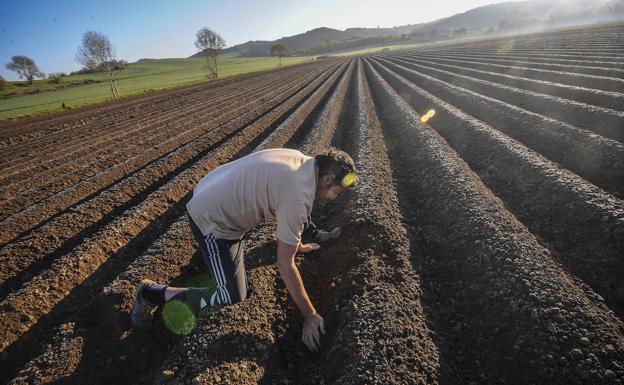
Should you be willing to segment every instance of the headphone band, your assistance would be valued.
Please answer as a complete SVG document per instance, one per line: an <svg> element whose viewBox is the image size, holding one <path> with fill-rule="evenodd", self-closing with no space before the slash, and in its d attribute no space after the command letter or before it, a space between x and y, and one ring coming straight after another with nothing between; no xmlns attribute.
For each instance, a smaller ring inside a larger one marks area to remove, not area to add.
<svg viewBox="0 0 624 385"><path fill-rule="evenodd" d="M356 185L358 180L357 175L353 172L349 172L342 178L341 183L343 187L351 187Z"/></svg>

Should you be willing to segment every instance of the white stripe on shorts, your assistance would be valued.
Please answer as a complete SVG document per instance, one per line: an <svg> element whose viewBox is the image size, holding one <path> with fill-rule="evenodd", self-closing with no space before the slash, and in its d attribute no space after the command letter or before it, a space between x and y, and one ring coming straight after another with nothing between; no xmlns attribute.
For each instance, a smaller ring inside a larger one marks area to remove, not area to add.
<svg viewBox="0 0 624 385"><path fill-rule="evenodd" d="M216 261L215 259L216 255L215 248L211 241L211 233L205 239L206 246L208 250L209 257L209 261L212 267L214 274L214 278L215 278L218 291L221 293L223 292L222 288L224 285L223 280L225 279L221 275L219 270L216 265ZM222 294L219 296L225 300L225 296Z"/></svg>
<svg viewBox="0 0 624 385"><path fill-rule="evenodd" d="M215 263L218 267L217 271L220 272L222 279L222 284L220 288L223 294L225 300L227 304L232 304L231 298L226 286L227 282L223 268L221 260L220 251L215 239L214 234L210 233L209 236L212 242L213 246L216 251L215 259Z"/></svg>

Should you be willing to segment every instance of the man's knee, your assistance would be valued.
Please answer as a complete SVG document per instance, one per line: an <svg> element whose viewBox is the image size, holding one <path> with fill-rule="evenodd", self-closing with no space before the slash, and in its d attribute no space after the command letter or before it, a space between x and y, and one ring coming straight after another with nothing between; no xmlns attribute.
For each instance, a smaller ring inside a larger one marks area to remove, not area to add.
<svg viewBox="0 0 624 385"><path fill-rule="evenodd" d="M246 296L244 294L243 296L237 297L233 297L226 301L226 305L234 305L241 302L245 300Z"/></svg>
<svg viewBox="0 0 624 385"><path fill-rule="evenodd" d="M233 305L237 303L241 302L246 299L247 295L247 289L244 285L240 287L230 287L227 291L224 296L223 301L225 305Z"/></svg>

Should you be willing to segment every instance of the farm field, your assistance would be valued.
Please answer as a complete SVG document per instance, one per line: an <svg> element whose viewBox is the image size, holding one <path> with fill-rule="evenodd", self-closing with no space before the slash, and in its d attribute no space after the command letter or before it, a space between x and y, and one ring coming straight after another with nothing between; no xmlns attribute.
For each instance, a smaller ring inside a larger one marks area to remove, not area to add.
<svg viewBox="0 0 624 385"><path fill-rule="evenodd" d="M104 104L45 118L0 124L0 381L12 384L408 384L624 384L624 25L612 25L367 55L354 58L336 58L136 97L123 103ZM313 153L333 145L346 151L355 159L360 184L347 195L314 211L314 222L324 228L343 227L340 238L297 260L307 291L328 326L319 354L309 353L301 341L301 319L275 268L274 226L262 223L246 236L246 263L251 291L245 301L201 316L190 334L178 336L167 329L159 313L151 330L132 330L129 318L136 284L144 277L176 286L200 286L208 279L185 216L185 205L195 184L207 173L222 164L264 148L285 147Z"/></svg>
<svg viewBox="0 0 624 385"><path fill-rule="evenodd" d="M71 109L112 100L106 73L70 75L60 78L60 86L66 86L66 88L49 91L44 90L52 87L47 80L35 80L32 87L24 88L31 93L0 99L0 120L12 119L20 117L42 115L63 110L62 103ZM127 68L114 72L122 98L180 86L207 82L204 58L168 58L166 59L147 59L128 64ZM276 69L278 65L278 57L270 57L239 58L231 54L224 54L219 59L220 79L247 73ZM307 57L284 57L282 66L299 64L307 60ZM24 92L23 87L15 87L2 93L4 97L9 92Z"/></svg>

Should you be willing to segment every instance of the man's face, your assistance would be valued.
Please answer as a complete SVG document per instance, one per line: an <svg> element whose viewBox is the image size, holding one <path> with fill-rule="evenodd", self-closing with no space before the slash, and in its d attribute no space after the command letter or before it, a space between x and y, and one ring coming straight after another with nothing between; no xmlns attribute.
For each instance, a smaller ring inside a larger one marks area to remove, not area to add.
<svg viewBox="0 0 624 385"><path fill-rule="evenodd" d="M348 190L349 189L336 182L336 178L335 174L329 174L323 176L320 180L317 188L316 197L318 199L322 199L335 200L339 194Z"/></svg>

